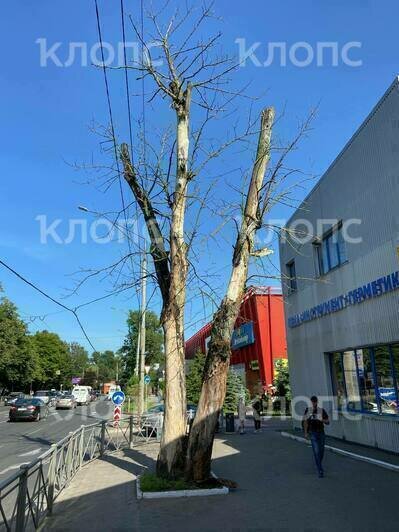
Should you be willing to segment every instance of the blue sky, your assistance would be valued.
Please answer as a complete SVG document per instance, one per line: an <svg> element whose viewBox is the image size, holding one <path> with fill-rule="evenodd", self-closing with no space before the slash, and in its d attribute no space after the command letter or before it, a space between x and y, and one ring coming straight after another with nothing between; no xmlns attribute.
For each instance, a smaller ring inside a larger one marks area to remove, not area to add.
<svg viewBox="0 0 399 532"><path fill-rule="evenodd" d="M99 139L89 129L91 123L107 124L108 120L102 72L91 66L81 66L79 60L67 68L49 64L41 68L38 39L47 39L48 46L62 42L57 54L63 64L67 58L69 42L86 42L89 48L98 41L93 0L49 1L26 0L18 3L3 3L0 25L0 37L3 54L0 75L2 103L0 110L1 126L0 179L0 258L58 299L64 297L75 285L77 270L104 266L120 256L127 246L115 242L110 244L82 243L76 240L69 244L40 243L38 215L46 215L49 223L60 218L59 235L65 240L70 219L81 218L92 222L93 218L78 211L78 204L99 212L118 210L120 206L119 190L115 185L106 193L87 183L88 174L75 169L73 164L105 159L99 152ZM341 61L333 67L327 53L322 66L311 65L301 68L289 61L282 67L276 59L269 67L256 67L250 62L236 74L236 85L252 80L251 94L264 94L262 103L275 106L278 114L285 108L285 115L274 133L286 139L292 135L298 122L315 104L319 107L313 130L294 157L296 165L315 176L323 173L398 73L397 28L399 5L396 1L357 0L301 1L253 1L249 4L217 0L215 10L221 17L222 43L226 52L237 55L236 38L245 38L248 46L260 41L256 54L263 63L267 59L267 43L284 42L289 50L296 42L307 42L315 51L318 42L336 42L339 50L348 42L360 42L361 48L350 51L350 58L362 62L361 66L348 66ZM77 340L87 345L74 319L2 269L0 279L6 293L17 305L33 331L44 328L57 332L67 341ZM81 310L81 318L96 349L119 348L126 330L125 321L128 308L137 308L137 294L132 290ZM200 248L200 273L217 270L220 276L215 287L216 299L229 271L230 251L234 236L234 226L227 226L222 233L223 239ZM109 75L117 135L120 140L127 140L126 107L122 71L111 71ZM119 0L99 0L105 41L116 43L121 40ZM187 337L202 325L213 309L189 287L187 314ZM109 281L96 278L62 302L72 307L105 294L110 290ZM173 124L173 116L159 102L147 108L147 131ZM234 199L232 190L226 186L227 178L217 186L216 198ZM125 11L138 18L140 1L125 0ZM213 230L219 222L206 215L201 230L205 233ZM141 117L141 98L133 97L133 121ZM214 126L211 134L222 139L229 125L221 123ZM274 218L289 217L290 209L278 206L272 214ZM131 93L140 94L141 86L131 74ZM295 193L300 200L314 184L314 180ZM242 156L232 155L232 160L243 157L248 167L252 156L248 153ZM160 310L156 294L151 301L151 309ZM129 27L127 40L135 40ZM130 201L129 191L125 188L125 197Z"/></svg>

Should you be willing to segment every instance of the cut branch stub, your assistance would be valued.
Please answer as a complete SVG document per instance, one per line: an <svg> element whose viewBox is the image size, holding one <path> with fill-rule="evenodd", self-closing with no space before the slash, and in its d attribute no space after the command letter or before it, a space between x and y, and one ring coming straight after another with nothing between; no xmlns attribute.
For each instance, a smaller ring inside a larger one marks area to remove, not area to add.
<svg viewBox="0 0 399 532"><path fill-rule="evenodd" d="M162 295L164 309L167 304L169 299L170 276L168 252L165 247L165 240L160 228L155 212L150 199L147 193L142 187L137 179L136 173L132 164L127 144L123 143L120 148L120 154L124 172L124 177L130 188L139 206L144 218L151 243L150 250L154 263L157 279Z"/></svg>

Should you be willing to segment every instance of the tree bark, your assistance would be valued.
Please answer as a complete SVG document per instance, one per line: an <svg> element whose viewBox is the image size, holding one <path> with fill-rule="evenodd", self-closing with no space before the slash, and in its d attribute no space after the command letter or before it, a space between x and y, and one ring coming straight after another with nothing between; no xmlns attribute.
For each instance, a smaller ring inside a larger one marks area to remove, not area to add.
<svg viewBox="0 0 399 532"><path fill-rule="evenodd" d="M121 145L121 158L124 168L124 175L142 211L151 241L151 252L163 301L161 320L165 336L165 403L164 424L157 464L157 474L170 478L182 477L184 470L186 431L186 401L185 378L184 337L184 310L186 294L187 264L187 247L184 236L184 224L186 207L187 189L191 176L188 166L189 150L189 115L191 100L191 87L189 83L184 91L177 79L168 89L177 118L176 143L177 152L176 169L176 181L173 200L169 239L170 249L168 254L165 245L165 240L162 233L150 198L137 179L130 158L127 145Z"/></svg>
<svg viewBox="0 0 399 532"><path fill-rule="evenodd" d="M175 91L174 106L177 118L176 144L177 154L176 182L172 213L172 219L170 231L170 281L169 300L163 316L163 323L165 335L165 343L166 363L164 428L162 434L160 451L157 462L157 473L162 476L170 478L181 477L184 473L185 446L186 434L186 397L185 374L184 337L184 310L186 295L187 261L187 247L184 236L184 223L186 206L187 188L190 178L188 168L189 146L189 114L191 99L191 85L184 92L177 84L170 89Z"/></svg>
<svg viewBox="0 0 399 532"><path fill-rule="evenodd" d="M231 351L231 337L241 304L246 282L250 255L254 247L254 239L256 231L261 226L260 211L260 198L265 172L270 156L270 144L274 113L273 107L263 110L261 117L261 124L256 157L247 195L244 213L234 250L231 274L226 294L215 314L211 331L211 337L204 370L203 383L197 411L189 436L185 472L186 478L190 480L204 480L210 477L212 451L214 436L218 418L224 402Z"/></svg>

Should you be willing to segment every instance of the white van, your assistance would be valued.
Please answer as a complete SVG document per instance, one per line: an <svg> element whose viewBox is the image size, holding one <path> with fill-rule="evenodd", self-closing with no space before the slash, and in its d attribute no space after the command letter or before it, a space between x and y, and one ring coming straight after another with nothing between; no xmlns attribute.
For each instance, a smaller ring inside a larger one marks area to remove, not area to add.
<svg viewBox="0 0 399 532"><path fill-rule="evenodd" d="M91 387L87 386L77 386L72 389L72 394L75 398L78 405L86 405L90 403L90 393Z"/></svg>

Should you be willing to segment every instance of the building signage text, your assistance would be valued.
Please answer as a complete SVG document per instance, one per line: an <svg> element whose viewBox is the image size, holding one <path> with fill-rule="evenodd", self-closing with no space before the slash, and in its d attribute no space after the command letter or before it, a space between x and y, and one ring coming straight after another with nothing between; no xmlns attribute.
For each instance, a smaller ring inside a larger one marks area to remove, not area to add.
<svg viewBox="0 0 399 532"><path fill-rule="evenodd" d="M237 349L254 343L255 341L253 327L253 322L247 322L235 329L232 335L231 344L232 349Z"/></svg>
<svg viewBox="0 0 399 532"><path fill-rule="evenodd" d="M333 298L329 300L288 318L288 325L291 329L302 324L339 311L345 309L346 307L359 304L365 301L399 289L399 270L388 275L366 284L339 296Z"/></svg>

